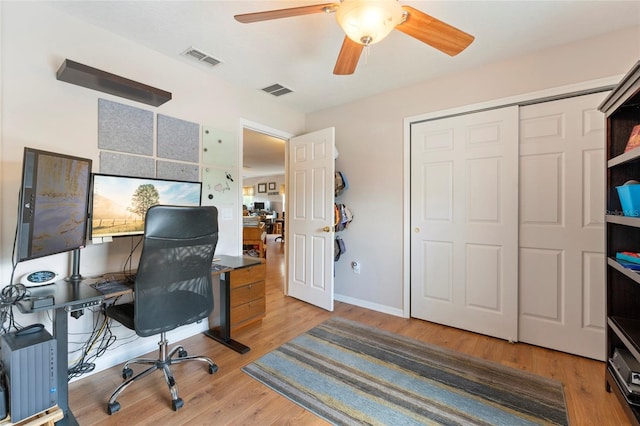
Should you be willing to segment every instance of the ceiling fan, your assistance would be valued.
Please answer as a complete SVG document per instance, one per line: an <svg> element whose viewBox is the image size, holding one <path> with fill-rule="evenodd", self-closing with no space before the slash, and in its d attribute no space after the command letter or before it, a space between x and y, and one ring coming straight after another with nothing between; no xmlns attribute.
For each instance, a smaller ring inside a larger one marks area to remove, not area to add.
<svg viewBox="0 0 640 426"><path fill-rule="evenodd" d="M450 25L412 7L400 5L397 0L340 0L340 3L329 3L235 15L235 19L243 24L318 13L336 13L336 18L346 35L341 48L333 73L339 75L353 74L364 47L378 42L388 35L392 30L396 29L451 56L456 55L462 51L473 41L474 37Z"/></svg>

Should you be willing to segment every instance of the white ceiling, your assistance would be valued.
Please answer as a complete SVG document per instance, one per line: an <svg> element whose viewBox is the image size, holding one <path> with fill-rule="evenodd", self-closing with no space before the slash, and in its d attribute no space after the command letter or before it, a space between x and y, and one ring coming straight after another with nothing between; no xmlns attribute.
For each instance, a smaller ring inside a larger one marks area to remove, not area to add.
<svg viewBox="0 0 640 426"><path fill-rule="evenodd" d="M393 31L387 38L365 50L353 75L337 76L332 73L344 36L333 14L315 14L249 24L239 23L232 17L237 14L332 2L328 0L272 1L85 1L48 1L52 6L189 65L200 68L204 72L248 89L258 91L277 82L294 91L275 99L282 104L302 112L312 112L463 70L614 31L640 25L640 1L534 1L400 1L404 5L409 5L475 36L474 42L458 56L451 57L398 31ZM245 156L245 177L284 173L284 160L277 167L278 152L264 151L265 146L280 147L272 140L264 141L255 134L245 133L245 154L256 153L252 158ZM221 61L220 65L211 67L183 54L191 46ZM274 160L261 163L255 159L268 157Z"/></svg>
<svg viewBox="0 0 640 426"><path fill-rule="evenodd" d="M284 173L285 151L285 142L286 141L245 128L243 132L243 178L280 175Z"/></svg>
<svg viewBox="0 0 640 426"><path fill-rule="evenodd" d="M385 39L365 50L354 75L337 76L332 73L344 36L333 14L315 14L249 24L239 23L232 17L236 14L331 2L327 0L273 1L237 1L50 1L53 6L157 51L197 67L222 79L256 91L277 82L294 92L278 98L278 102L300 111L311 112L462 70L640 24L640 1L401 1L475 36L475 41L459 55L451 57L396 30ZM222 64L212 68L182 54L190 47L194 47L220 60Z"/></svg>

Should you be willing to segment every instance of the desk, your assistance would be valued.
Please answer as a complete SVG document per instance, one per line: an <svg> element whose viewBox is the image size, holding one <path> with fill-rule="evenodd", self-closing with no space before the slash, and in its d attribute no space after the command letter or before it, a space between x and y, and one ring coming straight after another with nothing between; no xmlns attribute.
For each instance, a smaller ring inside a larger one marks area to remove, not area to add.
<svg viewBox="0 0 640 426"><path fill-rule="evenodd" d="M77 312L87 307L100 305L104 299L103 295L89 285L83 282L59 281L53 284L40 287L30 288L31 298L53 298L51 305L32 309L30 302L24 300L17 303L18 309L23 313L32 313L54 309L53 326L53 336L57 341L57 374L58 406L62 411L65 417L56 424L59 425L79 425L68 406L68 313Z"/></svg>
<svg viewBox="0 0 640 426"><path fill-rule="evenodd" d="M105 298L114 296L109 294L105 295L94 289L90 284L99 281L99 279L87 279L73 282L59 281L50 285L30 288L31 298L52 298L52 304L35 308L31 308L31 301L23 300L16 303L21 313L34 313L49 310L54 310L53 325L53 336L57 341L57 373L58 405L64 414L64 419L60 420L56 425L79 425L68 406L68 314L80 311L85 308L100 305ZM215 267L211 274L220 273L220 328L208 330L204 334L240 353L247 353L250 348L232 339L230 331L230 272L234 270L249 267L261 263L260 259L249 257L225 256L216 256Z"/></svg>
<svg viewBox="0 0 640 426"><path fill-rule="evenodd" d="M204 332L205 335L234 350L242 354L248 352L251 348L241 343L236 341L231 338L231 273L232 271L257 265L259 265L263 262L258 258L246 256L239 257L235 256L217 256L214 262L220 269L212 273L220 273L220 298L221 302L220 309L220 326L217 328L212 328Z"/></svg>

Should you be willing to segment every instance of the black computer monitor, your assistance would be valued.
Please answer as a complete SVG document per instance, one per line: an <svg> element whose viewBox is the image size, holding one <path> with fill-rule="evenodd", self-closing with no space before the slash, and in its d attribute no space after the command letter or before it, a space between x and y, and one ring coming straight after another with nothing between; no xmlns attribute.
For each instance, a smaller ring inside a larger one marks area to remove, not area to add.
<svg viewBox="0 0 640 426"><path fill-rule="evenodd" d="M254 210L264 210L265 208L265 203L263 202L254 202Z"/></svg>
<svg viewBox="0 0 640 426"><path fill-rule="evenodd" d="M153 205L160 204L166 205L199 206L201 202L202 184L197 182L101 174L95 173L93 177L91 203L91 221L90 235L91 239L110 237L144 235L144 222L147 210Z"/></svg>
<svg viewBox="0 0 640 426"><path fill-rule="evenodd" d="M83 248L86 243L88 208L92 160L58 153L49 152L25 147L24 152L17 231L16 250L16 258L18 262Z"/></svg>

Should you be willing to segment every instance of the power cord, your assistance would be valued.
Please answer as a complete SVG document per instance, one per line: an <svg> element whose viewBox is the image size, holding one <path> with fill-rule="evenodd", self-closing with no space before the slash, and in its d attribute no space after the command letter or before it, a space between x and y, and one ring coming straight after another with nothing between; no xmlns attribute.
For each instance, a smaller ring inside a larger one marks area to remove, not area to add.
<svg viewBox="0 0 640 426"><path fill-rule="evenodd" d="M137 249L141 244L144 238L140 237L134 246L134 237L131 237L131 248L128 256L124 263L123 268L123 275L126 277L134 277L132 262L133 262L133 255Z"/></svg>
<svg viewBox="0 0 640 426"><path fill-rule="evenodd" d="M25 328L14 320L13 306L18 302L31 295L24 284L9 284L0 291L0 334L4 334L9 333L12 329L19 330ZM18 235L19 219L18 213L18 222L15 229L11 260L12 269L9 282L13 283L18 261L16 252ZM18 191L18 206L22 205L22 191Z"/></svg>
<svg viewBox="0 0 640 426"><path fill-rule="evenodd" d="M116 336L111 332L111 319L106 316L104 304L97 316L92 333L87 341L81 349L82 352L80 356L68 370L68 380L82 375L95 369L95 364L93 361L104 354L110 346L114 344L116 340ZM97 321L102 318L100 322Z"/></svg>
<svg viewBox="0 0 640 426"><path fill-rule="evenodd" d="M13 306L18 302L29 296L30 294L25 285L21 284L11 284L4 287L0 292L0 333L4 334L9 333L13 329L17 331L23 328L15 319L13 312Z"/></svg>

